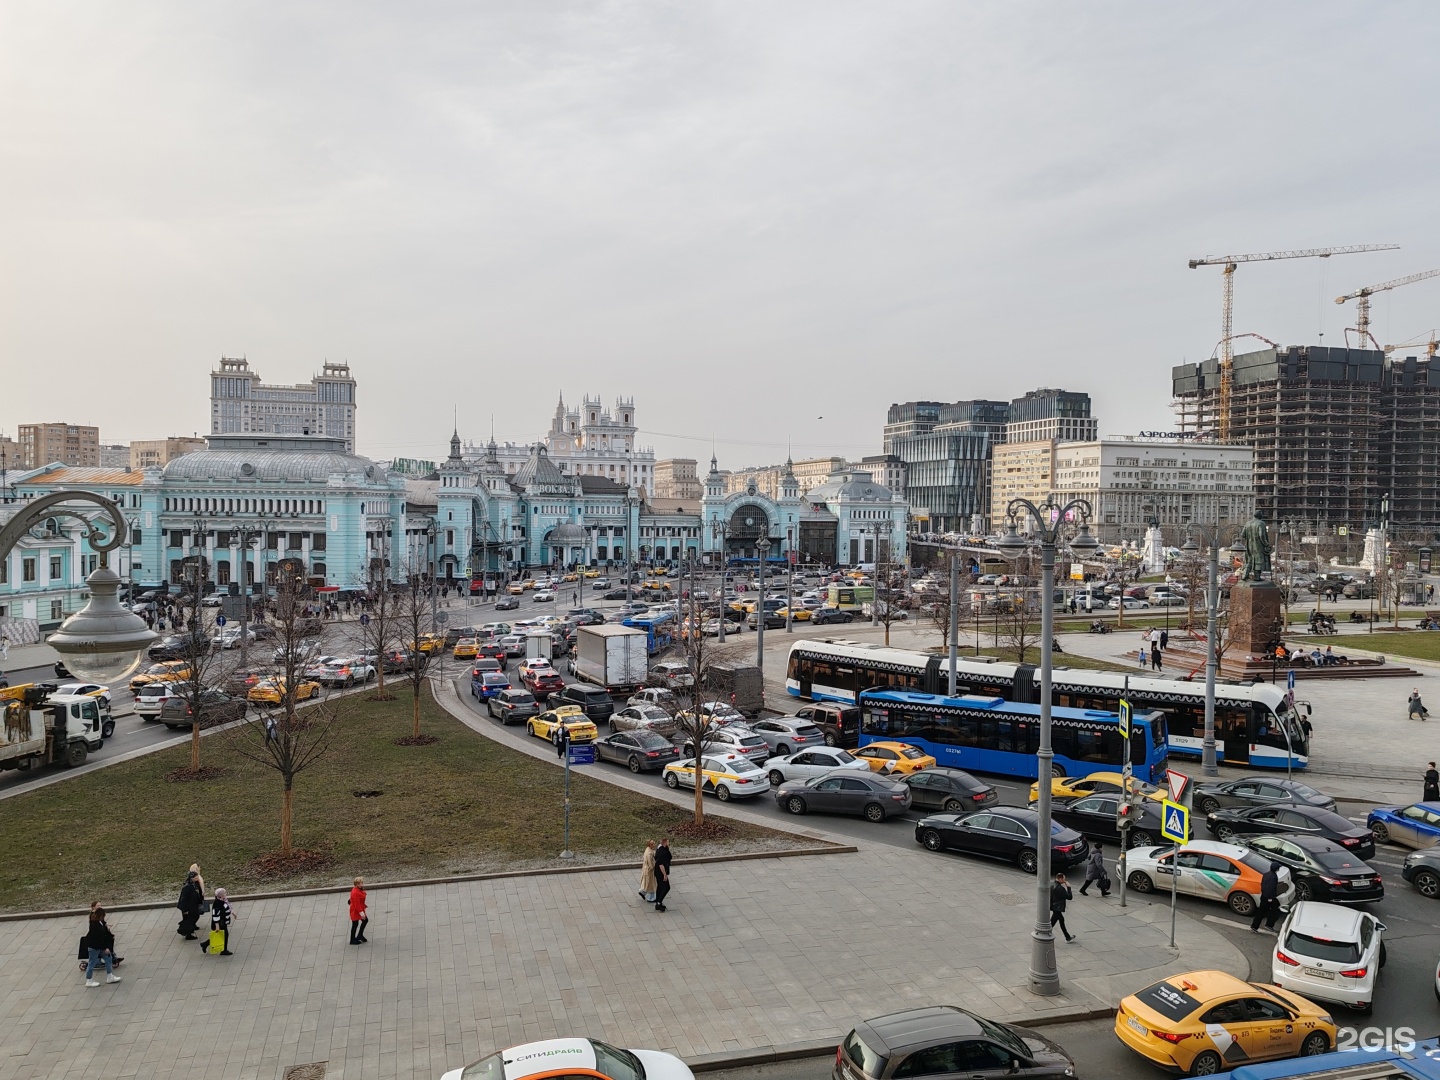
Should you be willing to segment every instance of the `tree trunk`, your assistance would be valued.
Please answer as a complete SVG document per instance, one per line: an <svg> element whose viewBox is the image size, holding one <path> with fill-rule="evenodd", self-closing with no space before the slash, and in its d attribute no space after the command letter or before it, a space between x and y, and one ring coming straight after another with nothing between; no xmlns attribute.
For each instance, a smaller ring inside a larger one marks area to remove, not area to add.
<svg viewBox="0 0 1440 1080"><path fill-rule="evenodd" d="M293 790L293 778L285 777L282 799L281 838L281 856L288 858L292 851Z"/></svg>
<svg viewBox="0 0 1440 1080"><path fill-rule="evenodd" d="M412 734L417 740L420 736L420 701L419 688L415 686L413 698L413 719Z"/></svg>
<svg viewBox="0 0 1440 1080"><path fill-rule="evenodd" d="M200 769L200 724L197 718L192 724L191 755L190 769L193 771Z"/></svg>
<svg viewBox="0 0 1440 1080"><path fill-rule="evenodd" d="M376 668L377 680L377 696L383 697L385 692L384 663L384 656L383 651L378 651Z"/></svg>
<svg viewBox="0 0 1440 1080"><path fill-rule="evenodd" d="M704 813L702 788L703 780L700 767L700 758L697 751L694 761L695 796L694 813L694 819L696 826L704 824Z"/></svg>

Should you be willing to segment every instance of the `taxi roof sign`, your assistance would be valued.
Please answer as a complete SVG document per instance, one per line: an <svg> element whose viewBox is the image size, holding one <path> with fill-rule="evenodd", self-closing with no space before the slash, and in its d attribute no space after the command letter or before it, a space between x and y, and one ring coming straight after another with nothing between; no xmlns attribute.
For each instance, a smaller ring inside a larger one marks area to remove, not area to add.
<svg viewBox="0 0 1440 1080"><path fill-rule="evenodd" d="M1161 831L1162 836L1178 844L1187 843L1190 837L1190 817L1188 808L1180 804L1166 799L1163 804Z"/></svg>

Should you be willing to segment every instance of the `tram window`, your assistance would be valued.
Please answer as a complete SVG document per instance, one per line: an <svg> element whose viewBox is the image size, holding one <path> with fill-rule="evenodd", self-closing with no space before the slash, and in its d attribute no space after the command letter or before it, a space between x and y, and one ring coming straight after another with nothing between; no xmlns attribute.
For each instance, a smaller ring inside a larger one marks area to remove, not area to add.
<svg viewBox="0 0 1440 1080"><path fill-rule="evenodd" d="M970 746L977 745L978 731L978 721L973 717L956 717L952 721L955 733L954 740L957 745Z"/></svg>
<svg viewBox="0 0 1440 1080"><path fill-rule="evenodd" d="M999 719L997 723L997 740L994 748L1006 752L1016 752L1018 748L1014 744L1014 721L1007 719Z"/></svg>
<svg viewBox="0 0 1440 1080"><path fill-rule="evenodd" d="M1057 755L1073 759L1077 758L1075 736L1076 732L1074 728L1066 726L1053 726L1052 731L1052 750Z"/></svg>
<svg viewBox="0 0 1440 1080"><path fill-rule="evenodd" d="M978 721L978 737L976 745L980 748L994 750L999 748L999 736L996 719L983 719Z"/></svg>

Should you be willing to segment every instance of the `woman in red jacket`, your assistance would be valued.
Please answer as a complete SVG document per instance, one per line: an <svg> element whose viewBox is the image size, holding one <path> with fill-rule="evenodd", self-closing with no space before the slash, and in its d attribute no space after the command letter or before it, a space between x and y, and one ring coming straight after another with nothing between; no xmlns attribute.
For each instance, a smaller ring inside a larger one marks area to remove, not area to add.
<svg viewBox="0 0 1440 1080"><path fill-rule="evenodd" d="M349 895L349 910L351 922L350 944L354 945L368 942L364 933L368 922L366 903L366 894L361 877L356 877Z"/></svg>

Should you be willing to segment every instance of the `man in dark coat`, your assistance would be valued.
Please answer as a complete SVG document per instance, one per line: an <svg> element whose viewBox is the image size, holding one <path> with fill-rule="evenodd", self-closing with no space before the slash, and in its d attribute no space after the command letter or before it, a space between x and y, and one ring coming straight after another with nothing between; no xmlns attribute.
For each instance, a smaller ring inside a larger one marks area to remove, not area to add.
<svg viewBox="0 0 1440 1080"><path fill-rule="evenodd" d="M668 837L661 839L655 854L655 872L656 878L655 911L663 912L667 910L664 900L671 888L671 864L672 858Z"/></svg>
<svg viewBox="0 0 1440 1080"><path fill-rule="evenodd" d="M1436 762L1430 761L1423 777L1423 791L1422 800L1427 802L1440 801L1440 771L1437 771Z"/></svg>
<svg viewBox="0 0 1440 1080"><path fill-rule="evenodd" d="M193 871L188 873L186 882L181 891L178 904L182 917L176 931L187 940L195 940L198 923L205 903L203 891L198 881L198 874Z"/></svg>
<svg viewBox="0 0 1440 1080"><path fill-rule="evenodd" d="M1278 902L1280 863L1271 860L1269 868L1262 876L1260 902L1256 909L1250 928L1254 933L1259 933L1262 920L1266 921L1266 929L1273 931L1280 912Z"/></svg>
<svg viewBox="0 0 1440 1080"><path fill-rule="evenodd" d="M1064 920L1064 913L1069 899L1073 898L1073 893L1063 873L1057 873L1051 889L1050 907L1052 928L1058 923L1066 941L1070 942L1075 939L1069 933Z"/></svg>

